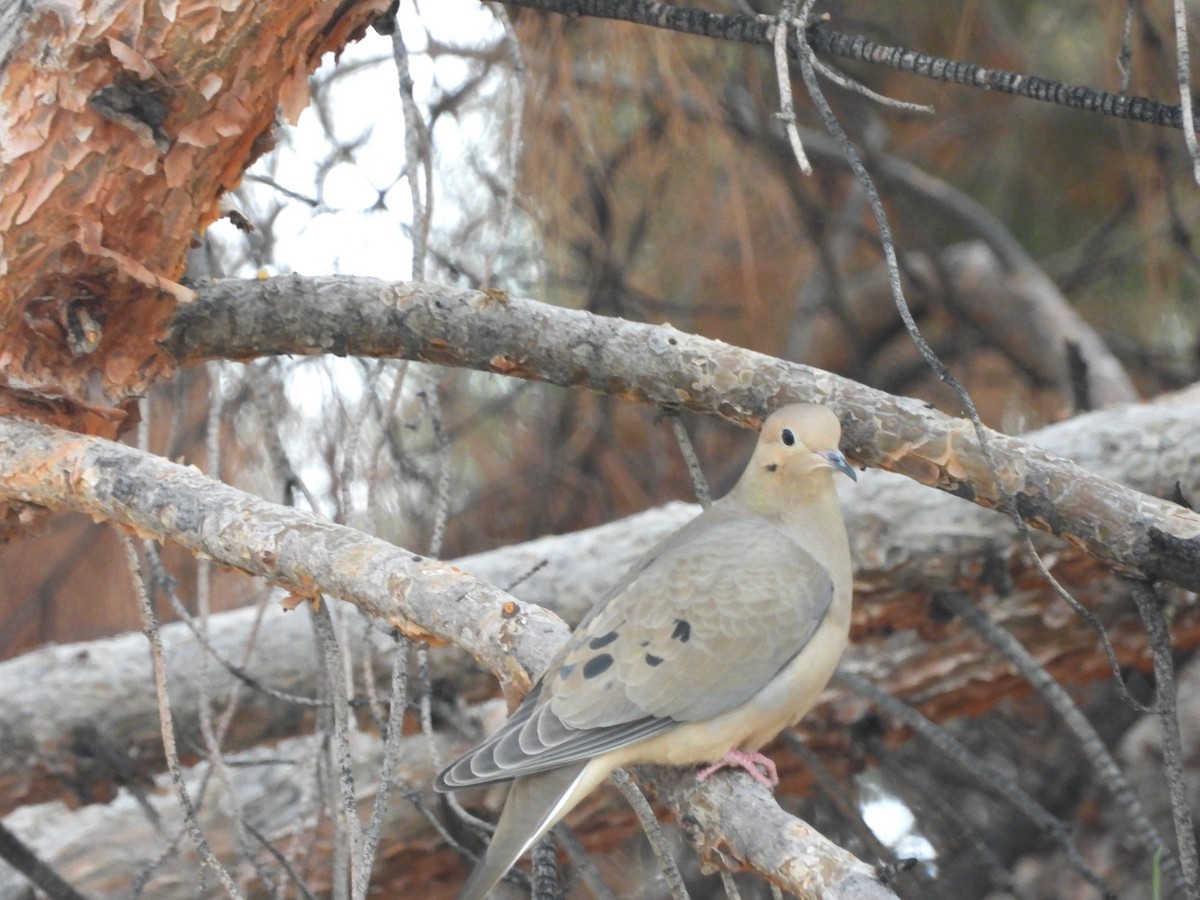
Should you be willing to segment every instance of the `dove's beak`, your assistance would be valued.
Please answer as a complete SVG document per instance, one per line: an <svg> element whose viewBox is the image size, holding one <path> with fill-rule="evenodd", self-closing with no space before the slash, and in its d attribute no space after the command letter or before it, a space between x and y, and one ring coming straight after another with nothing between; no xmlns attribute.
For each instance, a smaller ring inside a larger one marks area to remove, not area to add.
<svg viewBox="0 0 1200 900"><path fill-rule="evenodd" d="M817 455L825 459L831 467L845 474L853 481L857 482L857 475L844 456L839 450L828 450L826 451L818 451Z"/></svg>

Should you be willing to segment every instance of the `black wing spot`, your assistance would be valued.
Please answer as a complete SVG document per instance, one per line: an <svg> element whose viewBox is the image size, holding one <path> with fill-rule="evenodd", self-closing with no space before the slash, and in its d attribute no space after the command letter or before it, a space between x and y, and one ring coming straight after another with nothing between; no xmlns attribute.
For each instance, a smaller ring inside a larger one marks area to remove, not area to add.
<svg viewBox="0 0 1200 900"><path fill-rule="evenodd" d="M686 644L690 639L691 627L688 621L681 619L676 619L676 625L670 637Z"/></svg>
<svg viewBox="0 0 1200 900"><path fill-rule="evenodd" d="M611 654L604 653L591 658L583 666L583 674L585 678L590 679L597 677L612 666L614 659Z"/></svg>
<svg viewBox="0 0 1200 900"><path fill-rule="evenodd" d="M588 645L589 649L598 650L614 642L618 637L618 632L611 631L603 635L595 638L589 641Z"/></svg>
<svg viewBox="0 0 1200 900"><path fill-rule="evenodd" d="M781 439L783 444L787 446L793 446L796 442L795 433L789 428L784 428L781 433Z"/></svg>
<svg viewBox="0 0 1200 900"><path fill-rule="evenodd" d="M770 463L765 467L768 472L775 472L778 468L778 464L774 463Z"/></svg>
<svg viewBox="0 0 1200 900"><path fill-rule="evenodd" d="M664 658L656 655L647 653L644 658L647 665L652 667L656 667L664 661Z"/></svg>
<svg viewBox="0 0 1200 900"><path fill-rule="evenodd" d="M564 680L568 678L575 669L577 664L573 663L562 665L557 674L557 677Z"/></svg>

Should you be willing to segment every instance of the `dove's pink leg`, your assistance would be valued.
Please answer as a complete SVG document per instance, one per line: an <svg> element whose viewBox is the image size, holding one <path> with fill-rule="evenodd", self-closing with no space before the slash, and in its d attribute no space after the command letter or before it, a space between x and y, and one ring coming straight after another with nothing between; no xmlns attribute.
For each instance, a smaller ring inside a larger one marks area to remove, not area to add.
<svg viewBox="0 0 1200 900"><path fill-rule="evenodd" d="M779 782L776 766L771 759L759 753L748 753L736 750L730 750L721 759L702 769L697 774L697 780L702 782L720 769L736 767L744 769L752 778L769 789L776 787ZM766 772L760 771L759 766Z"/></svg>

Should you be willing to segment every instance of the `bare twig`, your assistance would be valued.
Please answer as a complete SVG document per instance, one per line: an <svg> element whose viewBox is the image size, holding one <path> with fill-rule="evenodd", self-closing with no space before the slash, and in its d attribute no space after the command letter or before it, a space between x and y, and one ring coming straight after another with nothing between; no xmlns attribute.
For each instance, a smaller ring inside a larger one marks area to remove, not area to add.
<svg viewBox="0 0 1200 900"><path fill-rule="evenodd" d="M668 845L666 839L649 803L630 775L624 769L616 769L609 778L616 785L632 808L647 837L674 900L689 900L689 895L681 874Z"/></svg>
<svg viewBox="0 0 1200 900"><path fill-rule="evenodd" d="M507 81L510 88L508 113L509 127L505 143L504 166L502 177L502 202L496 238L491 244L483 263L480 279L480 287L488 287L492 281L497 257L502 251L508 235L516 200L516 188L523 127L526 71L519 41L508 11L499 5L493 5L492 10L504 33L502 43L510 59L513 77Z"/></svg>
<svg viewBox="0 0 1200 900"><path fill-rule="evenodd" d="M1193 109L1192 90L1190 75L1190 51L1188 45L1187 20L1187 12L1184 0L1173 0L1174 29L1176 41L1177 65L1177 80L1181 102L1183 131L1188 154L1193 166L1193 178L1200 184L1200 142L1197 138Z"/></svg>
<svg viewBox="0 0 1200 900"><path fill-rule="evenodd" d="M1120 49L1116 60L1120 78L1120 93L1128 92L1132 74L1131 68L1132 54L1132 30L1134 14L1134 6L1137 0L1126 0L1120 45Z"/></svg>
<svg viewBox="0 0 1200 900"><path fill-rule="evenodd" d="M776 79L780 95L781 111L777 116L784 126L788 141L802 174L809 175L813 172L805 153L798 130L792 91L788 59L788 25L795 17L798 0L785 0L776 19L772 43L774 56Z"/></svg>
<svg viewBox="0 0 1200 900"><path fill-rule="evenodd" d="M1041 667L1029 651L1007 631L995 623L966 597L956 592L944 592L938 599L1009 660L1017 670L1055 712L1075 737L1102 784L1110 791L1122 810L1132 833L1150 856L1160 851L1164 871L1178 879L1180 875L1178 862L1163 841L1136 794L1097 732L1062 686Z"/></svg>
<svg viewBox="0 0 1200 900"><path fill-rule="evenodd" d="M556 837L565 850L580 879L595 900L617 900L616 896L603 880L600 872L587 850L571 828L561 823L553 830Z"/></svg>
<svg viewBox="0 0 1200 900"><path fill-rule="evenodd" d="M670 415L669 419L673 433L688 470L697 499L702 508L708 508L712 502L711 492L692 443L686 429L678 415Z"/></svg>
<svg viewBox="0 0 1200 900"><path fill-rule="evenodd" d="M247 821L242 823L247 831L278 863L289 881L305 900L317 900L296 872L286 857L251 823Z"/></svg>
<svg viewBox="0 0 1200 900"><path fill-rule="evenodd" d="M397 69L399 91L405 118L405 150L407 179L409 183L414 215L412 258L412 271L414 279L423 279L425 275L425 263L433 211L432 168L432 145L426 124L414 97L414 84L410 73L408 52L399 29L392 33L393 56Z"/></svg>
<svg viewBox="0 0 1200 900"><path fill-rule="evenodd" d="M532 866L531 875L531 900L563 900L564 894L559 882L557 859L557 851L554 834L547 834L534 844L531 855Z"/></svg>
<svg viewBox="0 0 1200 900"><path fill-rule="evenodd" d="M1064 824L1007 777L979 758L943 729L935 725L914 709L881 690L868 680L857 675L839 671L835 679L909 727L972 776L973 780L1010 803L1032 822L1047 833L1063 851L1071 865L1085 880L1107 896L1113 894L1105 882L1083 859Z"/></svg>
<svg viewBox="0 0 1200 900"><path fill-rule="evenodd" d="M1134 596L1146 627L1153 658L1156 690L1155 711L1161 722L1164 765L1178 851L1187 896L1193 900L1200 896L1200 861L1197 856L1194 823L1184 771L1184 760L1176 697L1177 687L1169 633L1158 596L1148 582L1138 581L1134 583Z"/></svg>
<svg viewBox="0 0 1200 900"><path fill-rule="evenodd" d="M876 860L894 862L895 855L890 848L884 845L862 818L862 804L839 783L814 751L791 728L781 734L783 741L813 774L818 791L828 799L863 844Z"/></svg>
<svg viewBox="0 0 1200 900"><path fill-rule="evenodd" d="M25 875L34 886L44 893L49 900L85 900L85 897L64 880L17 836L0 821L0 858L8 865Z"/></svg>
<svg viewBox="0 0 1200 900"><path fill-rule="evenodd" d="M935 111L931 105L903 101L880 94L819 60L814 58L813 65L818 74L845 90L855 93L887 108L902 111L928 115L932 115Z"/></svg>
<svg viewBox="0 0 1200 900"><path fill-rule="evenodd" d="M982 864L991 883L1010 894L1017 900L1028 900L1027 895L1016 886L1012 875L997 854L988 844L985 837L954 804L944 802L945 796L942 784L930 785L925 778L920 778L912 766L898 759L882 739L869 737L866 746L878 762L878 766L885 778L905 787L921 800L920 811L924 817L932 817L948 825L952 833Z"/></svg>
<svg viewBox="0 0 1200 900"><path fill-rule="evenodd" d="M180 799L188 831L204 866L214 872L230 897L241 899L241 894L229 873L213 853L200 828L195 809L185 784L176 746L168 686L165 654L149 595L140 573L141 566L133 540L127 536L121 536L135 590L138 596L144 632L150 645L164 751L172 780Z"/></svg>
<svg viewBox="0 0 1200 900"><path fill-rule="evenodd" d="M385 730L383 756L379 773L379 780L373 805L371 819L363 837L361 850L355 865L359 872L356 882L363 891L355 900L362 900L369 885L371 871L383 826L384 817L389 799L401 745L403 722L408 703L408 670L411 642L407 637L394 633L395 646L391 677L390 708Z"/></svg>
<svg viewBox="0 0 1200 900"><path fill-rule="evenodd" d="M363 872L354 862L362 845L361 823L358 814L350 745L351 722L343 666L343 656L337 637L327 601L322 598L310 604L311 616L323 665L326 684L333 702L334 725L330 749L330 763L337 775L337 782L340 789L340 803L336 805L334 813L335 835L333 877L334 897L345 896L347 875L349 879L350 896L355 900L366 897L367 885L360 883Z"/></svg>

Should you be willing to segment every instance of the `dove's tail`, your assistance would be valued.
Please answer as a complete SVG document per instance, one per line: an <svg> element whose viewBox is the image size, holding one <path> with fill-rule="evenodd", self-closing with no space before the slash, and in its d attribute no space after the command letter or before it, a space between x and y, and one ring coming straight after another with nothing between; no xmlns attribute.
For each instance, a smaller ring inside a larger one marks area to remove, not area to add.
<svg viewBox="0 0 1200 900"><path fill-rule="evenodd" d="M526 851L570 810L595 784L583 785L590 760L583 760L561 768L518 778L514 781L494 834L484 857L478 864L459 895L459 900L482 900L488 892ZM602 776L588 780L601 781Z"/></svg>

